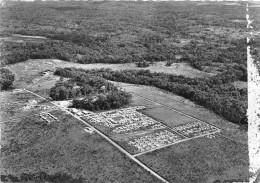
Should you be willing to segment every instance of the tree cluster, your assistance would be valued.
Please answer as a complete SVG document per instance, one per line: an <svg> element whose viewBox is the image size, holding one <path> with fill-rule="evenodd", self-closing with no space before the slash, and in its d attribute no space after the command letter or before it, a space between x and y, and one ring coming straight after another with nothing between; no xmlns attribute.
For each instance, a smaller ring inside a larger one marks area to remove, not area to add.
<svg viewBox="0 0 260 183"><path fill-rule="evenodd" d="M119 108L129 103L131 99L131 95L119 89L113 84L100 77L80 71L76 71L75 69L67 69L57 68L54 74L64 77L70 78L69 80L65 81L62 79L56 83L56 85L50 89L49 95L52 99L57 100L61 100L74 99L72 107L85 109L88 110L107 110L112 109Z"/></svg>
<svg viewBox="0 0 260 183"><path fill-rule="evenodd" d="M150 65L151 64L147 61L138 61L140 62L136 62L136 66L139 67L144 67L142 68L146 67L149 67Z"/></svg>
<svg viewBox="0 0 260 183"><path fill-rule="evenodd" d="M7 90L12 88L13 82L15 78L15 76L10 70L3 68L1 68L0 71L0 89L3 90Z"/></svg>

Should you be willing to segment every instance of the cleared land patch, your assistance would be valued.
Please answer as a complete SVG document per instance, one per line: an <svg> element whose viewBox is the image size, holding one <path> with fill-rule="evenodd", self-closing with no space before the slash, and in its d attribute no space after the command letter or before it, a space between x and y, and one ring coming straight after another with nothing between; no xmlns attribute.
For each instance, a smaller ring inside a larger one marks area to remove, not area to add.
<svg viewBox="0 0 260 183"><path fill-rule="evenodd" d="M41 72L48 70L54 71L56 67L73 67L87 69L94 69L109 68L113 70L121 70L132 69L139 70L144 68L139 68L135 66L135 63L117 64L104 64L100 63L92 64L82 64L67 62L59 60L51 59L37 59L33 60L29 60L25 62L15 64L6 66L6 67L16 75L15 82L15 86L20 87L18 88L24 87L28 87L28 83L32 86L37 84L41 85L41 82L47 81L48 77L41 81L32 83L37 80L34 78L42 78ZM152 72L162 72L171 74L182 75L188 77L207 77L212 75L212 74L197 70L191 67L186 63L174 63L169 67L164 66L166 62L158 62L145 69L149 69ZM47 85L42 82L42 87Z"/></svg>
<svg viewBox="0 0 260 183"><path fill-rule="evenodd" d="M171 127L182 124L186 124L195 120L190 118L175 112L171 110L161 106L162 107L159 107L148 109L142 112L145 114L160 121L165 124Z"/></svg>
<svg viewBox="0 0 260 183"><path fill-rule="evenodd" d="M0 95L0 103L1 117L1 121L5 121L10 120L24 116L26 116L27 112L26 110L32 106L32 105L36 105L31 103L31 102L35 103L33 102L39 103L43 101L40 99L29 93L23 91L20 91L16 92L1 92Z"/></svg>

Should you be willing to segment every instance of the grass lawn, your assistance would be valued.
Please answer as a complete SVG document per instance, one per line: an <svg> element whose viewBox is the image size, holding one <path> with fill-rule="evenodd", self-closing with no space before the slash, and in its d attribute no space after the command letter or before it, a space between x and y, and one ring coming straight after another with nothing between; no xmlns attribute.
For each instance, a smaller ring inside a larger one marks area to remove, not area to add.
<svg viewBox="0 0 260 183"><path fill-rule="evenodd" d="M164 107L156 107L158 108L146 109L145 111L144 109L142 113L155 119L165 124L170 127L178 126L178 125L190 123L195 121L194 119L190 118L178 113Z"/></svg>
<svg viewBox="0 0 260 183"><path fill-rule="evenodd" d="M23 91L21 92L0 92L0 105L1 117L1 121L5 121L10 120L24 116L28 115L28 111L24 110L23 111L23 107L27 105L29 99L30 100L40 99L29 93Z"/></svg>
<svg viewBox="0 0 260 183"><path fill-rule="evenodd" d="M233 179L240 180L247 180L249 173L249 162L247 146L236 143L223 138L216 135L216 137L211 139L205 137L191 140L181 143L140 156L139 159L159 173L171 182L200 183L211 183L217 180L229 180Z"/></svg>

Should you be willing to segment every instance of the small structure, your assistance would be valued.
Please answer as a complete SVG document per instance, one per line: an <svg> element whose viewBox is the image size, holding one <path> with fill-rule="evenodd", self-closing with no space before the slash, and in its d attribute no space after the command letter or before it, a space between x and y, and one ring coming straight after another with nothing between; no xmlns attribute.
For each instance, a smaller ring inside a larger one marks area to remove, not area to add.
<svg viewBox="0 0 260 183"><path fill-rule="evenodd" d="M40 112L40 116L42 120L48 124L49 124L54 121L59 119L53 115L49 113L42 112L41 114Z"/></svg>
<svg viewBox="0 0 260 183"><path fill-rule="evenodd" d="M94 129L90 127L86 127L84 130L88 133L93 134L94 133Z"/></svg>

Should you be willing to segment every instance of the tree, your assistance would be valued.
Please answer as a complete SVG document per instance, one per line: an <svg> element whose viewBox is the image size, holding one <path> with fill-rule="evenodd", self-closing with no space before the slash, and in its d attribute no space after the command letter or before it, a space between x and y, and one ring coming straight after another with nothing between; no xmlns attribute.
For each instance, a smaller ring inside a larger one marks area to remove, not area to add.
<svg viewBox="0 0 260 183"><path fill-rule="evenodd" d="M0 75L0 89L3 90L7 90L12 88L13 82L15 78L14 74L10 71L8 69L2 68L1 67L0 73L1 77Z"/></svg>

